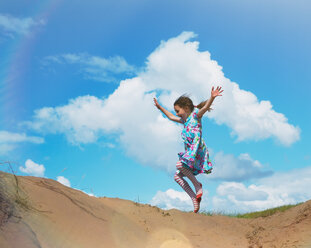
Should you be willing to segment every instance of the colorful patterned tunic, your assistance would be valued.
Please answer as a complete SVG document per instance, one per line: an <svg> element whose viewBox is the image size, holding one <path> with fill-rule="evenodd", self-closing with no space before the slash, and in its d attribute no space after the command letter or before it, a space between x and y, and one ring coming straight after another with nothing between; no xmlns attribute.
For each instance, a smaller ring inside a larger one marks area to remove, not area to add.
<svg viewBox="0 0 311 248"><path fill-rule="evenodd" d="M201 173L207 173L207 174L211 173L212 168L212 164L209 158L209 153L202 136L202 130L201 119L199 119L197 115L199 110L198 108L194 108L193 112L190 114L184 123L184 127L181 134L184 144L185 148L185 152L178 153L179 159L187 169L191 170L194 175L197 175Z"/></svg>

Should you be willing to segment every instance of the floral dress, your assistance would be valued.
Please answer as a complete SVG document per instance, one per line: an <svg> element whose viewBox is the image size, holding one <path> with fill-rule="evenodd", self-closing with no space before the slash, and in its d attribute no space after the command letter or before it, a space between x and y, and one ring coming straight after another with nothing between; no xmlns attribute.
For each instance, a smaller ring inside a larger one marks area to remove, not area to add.
<svg viewBox="0 0 311 248"><path fill-rule="evenodd" d="M202 136L202 130L201 119L199 119L197 113L198 115L199 108L194 108L193 112L190 114L184 123L184 127L181 133L182 138L184 142L185 152L178 153L179 159L182 163L184 167L192 171L193 174L196 175L203 173L209 174L212 170L212 164L209 158L209 153Z"/></svg>

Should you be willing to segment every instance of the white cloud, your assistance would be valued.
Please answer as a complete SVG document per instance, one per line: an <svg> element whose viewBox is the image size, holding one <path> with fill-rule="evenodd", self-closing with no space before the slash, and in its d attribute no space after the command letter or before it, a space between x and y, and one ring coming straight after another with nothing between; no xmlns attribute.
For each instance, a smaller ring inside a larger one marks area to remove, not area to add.
<svg viewBox="0 0 311 248"><path fill-rule="evenodd" d="M311 199L311 193L309 189L311 186L311 166L305 168L292 170L287 172L277 172L269 177L261 179L255 184L247 186L241 183L229 182L222 183L217 189L217 196L213 196L213 206L215 210L229 212L240 212L257 211L288 204L294 204Z"/></svg>
<svg viewBox="0 0 311 248"><path fill-rule="evenodd" d="M66 178L62 176L58 176L57 179L57 181L64 185L68 187L71 187L70 181Z"/></svg>
<svg viewBox="0 0 311 248"><path fill-rule="evenodd" d="M257 140L265 139L270 137L274 138L284 145L289 145L298 140L300 133L299 128L289 124L287 119L283 114L275 112L272 108L270 101L259 101L253 93L240 89L238 84L225 77L221 67L216 61L211 59L211 54L207 51L199 52L199 42L188 40L195 37L192 32L184 32L179 36L162 43L148 58L146 70L140 76L145 83L149 90L164 90L166 95L170 96L169 106L171 107L176 96L188 92L192 94L194 102L197 103L201 100L209 97L211 87L216 84L222 86L224 90L223 96L215 100L215 109L206 115L215 120L219 124L225 124L232 129L231 135L237 136L237 140L241 141L250 139Z"/></svg>
<svg viewBox="0 0 311 248"><path fill-rule="evenodd" d="M85 96L83 97L79 97L70 101L69 104L61 107L51 108L43 108L35 111L35 120L32 126L35 130L41 130L48 133L65 133L69 141L75 144L82 143L88 143L95 142L101 129L101 124L105 122L106 116L103 106L103 100L97 98L92 96Z"/></svg>
<svg viewBox="0 0 311 248"><path fill-rule="evenodd" d="M26 142L38 144L44 143L44 139L40 137L32 136L28 136L24 133L14 133L6 131L0 131L0 155L5 155L14 150L17 146L16 144L24 142Z"/></svg>
<svg viewBox="0 0 311 248"><path fill-rule="evenodd" d="M181 127L165 118L153 105L152 98L157 95L161 103L168 109L172 111L174 100L180 95L186 92L191 93L194 104L209 97L211 87L216 83L222 86L225 90L223 97L215 99L215 109L207 115L219 124L225 124L232 129L232 134L237 136L238 141L250 139L257 140L273 137L284 145L289 145L299 139L299 129L288 123L284 115L273 111L270 101L259 101L253 93L239 89L237 84L224 77L221 66L214 60L212 60L209 52L198 50L198 41L188 41L195 36L192 32L184 32L179 36L166 41L162 41L160 46L148 57L145 69L136 77L121 81L120 86L106 99L89 96L83 96L71 99L67 105L63 106L43 108L35 111L34 120L28 124L34 129L44 133L63 133L72 144L83 144L95 142L101 137L108 133L114 133L119 135L118 141L124 148L129 155L135 158L142 164L164 168L170 171L174 170L178 151L183 149L180 137ZM69 55L65 58L54 58L81 64L81 55ZM240 179L251 174L262 175L260 170L255 170L255 164L251 163L253 171L244 168L244 174L240 175ZM91 63L91 57L87 56L83 63Z"/></svg>
<svg viewBox="0 0 311 248"><path fill-rule="evenodd" d="M184 211L193 211L193 205L192 201L185 191L183 192L177 191L173 189L168 189L168 190L164 192L160 191L157 192L150 202L150 204L166 210L173 209L178 209ZM208 191L204 189L204 193L202 198L202 202L200 206L201 211L207 208L207 199Z"/></svg>
<svg viewBox="0 0 311 248"><path fill-rule="evenodd" d="M96 142L101 135L113 132L119 134L119 141L126 150L129 155L137 159L142 163L146 165L156 166L171 171L175 170L176 156L178 150L182 149L182 145L178 140L180 130L177 125L162 117L153 105L152 98L155 94L143 94L144 88L139 80L135 79L130 82L122 82L117 91L107 99L101 99L91 96L79 97L73 100L67 105L54 108L45 108L37 110L33 122L29 124L33 129L47 133L64 133L67 137L68 141L74 144L84 144Z"/></svg>
<svg viewBox="0 0 311 248"><path fill-rule="evenodd" d="M18 18L8 15L0 14L0 28L1 28L10 33L25 34L29 33L30 29L36 26L44 25L46 21L40 20L37 21L32 18L29 17L25 18Z"/></svg>
<svg viewBox="0 0 311 248"><path fill-rule="evenodd" d="M85 78L90 79L97 81L110 82L115 82L116 80L115 75L120 74L128 76L133 76L137 72L137 68L135 66L128 64L124 58L120 56L116 56L108 58L105 58L97 56L92 56L86 53L82 53L78 54L65 54L53 56L47 56L43 62L45 64L51 62L63 64L67 63L70 64L77 64L81 66Z"/></svg>
<svg viewBox="0 0 311 248"><path fill-rule="evenodd" d="M238 158L231 154L225 154L222 152L218 152L214 157L214 161L215 165L213 169L213 173L208 176L209 179L221 180L230 181L241 181L264 177L271 175L274 172L270 171L264 171L262 166L260 162L251 158L249 154L241 154Z"/></svg>
<svg viewBox="0 0 311 248"><path fill-rule="evenodd" d="M14 133L6 131L0 131L0 143L14 143L25 142L29 142L33 143L40 144L44 142L44 139L40 137L30 136L28 136L24 133Z"/></svg>
<svg viewBox="0 0 311 248"><path fill-rule="evenodd" d="M25 163L25 167L20 166L19 168L21 172L31 175L40 177L44 177L45 168L44 165L41 165L36 163L30 159L27 159Z"/></svg>

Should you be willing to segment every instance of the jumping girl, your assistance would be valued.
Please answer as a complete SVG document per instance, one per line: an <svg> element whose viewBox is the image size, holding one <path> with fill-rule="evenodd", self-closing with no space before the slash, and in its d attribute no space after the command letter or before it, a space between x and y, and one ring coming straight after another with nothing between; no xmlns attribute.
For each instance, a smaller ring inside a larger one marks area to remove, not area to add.
<svg viewBox="0 0 311 248"><path fill-rule="evenodd" d="M178 153L179 159L176 165L177 170L174 179L185 191L190 197L193 203L195 214L199 211L201 199L203 194L202 185L196 178L195 176L202 173L210 174L212 170L212 164L209 158L209 153L202 136L202 130L201 119L205 112L211 110L211 106L214 100L218 96L223 96L220 94L224 91L218 86L215 91L213 86L210 99L200 103L199 105L195 106L190 98L184 95L180 96L174 103L174 109L177 115L177 116L168 111L159 104L156 98L154 98L154 105L160 110L171 120L180 123L184 125L181 135L184 142L185 152ZM184 178L185 176L193 183L196 194L192 189Z"/></svg>

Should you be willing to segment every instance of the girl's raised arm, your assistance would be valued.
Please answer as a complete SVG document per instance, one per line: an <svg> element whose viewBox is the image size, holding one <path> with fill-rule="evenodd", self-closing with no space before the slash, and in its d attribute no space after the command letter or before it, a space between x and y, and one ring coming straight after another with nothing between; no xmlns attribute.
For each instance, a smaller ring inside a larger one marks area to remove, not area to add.
<svg viewBox="0 0 311 248"><path fill-rule="evenodd" d="M179 123L183 123L181 119L170 112L168 111L159 104L156 98L154 98L154 105L171 120Z"/></svg>
<svg viewBox="0 0 311 248"><path fill-rule="evenodd" d="M210 107L212 104L212 103L217 96L223 96L220 94L224 91L220 89L223 87L217 86L216 90L215 91L213 86L211 92L211 96L210 98L203 107L199 110L197 115L199 119L200 118L201 118Z"/></svg>

